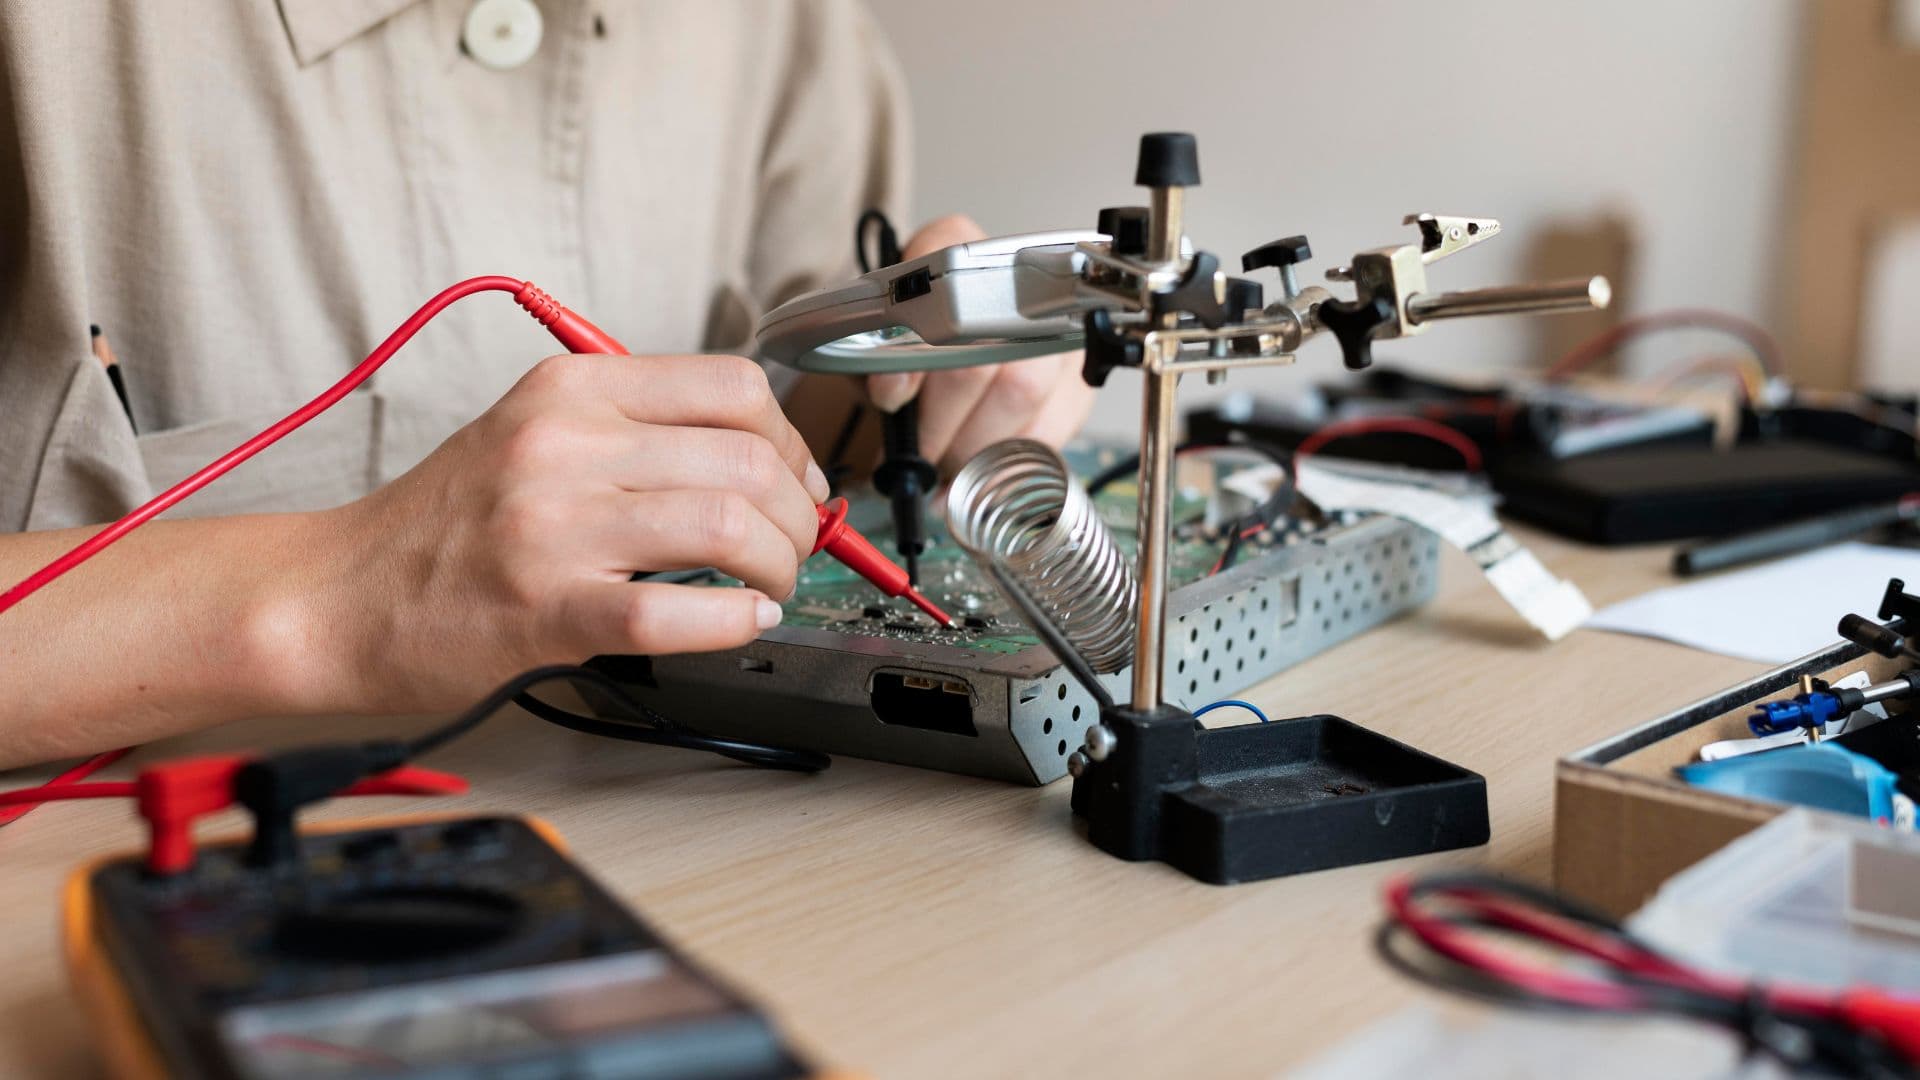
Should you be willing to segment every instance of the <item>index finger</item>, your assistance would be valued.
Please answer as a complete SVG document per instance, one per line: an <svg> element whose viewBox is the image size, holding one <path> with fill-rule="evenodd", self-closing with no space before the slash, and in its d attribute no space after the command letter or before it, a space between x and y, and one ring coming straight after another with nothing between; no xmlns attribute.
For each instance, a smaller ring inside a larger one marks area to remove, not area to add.
<svg viewBox="0 0 1920 1080"><path fill-rule="evenodd" d="M787 418L762 369L753 361L737 356L716 355L683 357L599 357L606 399L627 418L655 425L736 429L759 435L771 444L817 502L828 498L827 483L800 433Z"/></svg>

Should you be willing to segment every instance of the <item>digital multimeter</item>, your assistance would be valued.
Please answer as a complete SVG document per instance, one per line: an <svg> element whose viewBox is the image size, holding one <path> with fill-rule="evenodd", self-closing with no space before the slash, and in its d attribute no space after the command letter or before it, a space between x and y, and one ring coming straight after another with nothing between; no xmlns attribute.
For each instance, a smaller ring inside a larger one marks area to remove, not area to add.
<svg viewBox="0 0 1920 1080"><path fill-rule="evenodd" d="M190 870L156 875L140 856L117 857L76 872L67 885L64 932L69 968L114 1076L273 1080L351 1075L408 1078L676 1077L691 1080L766 1080L813 1075L759 1011L677 953L575 865L547 825L513 817L470 817L303 832L295 861L254 866L240 843L203 847Z"/></svg>

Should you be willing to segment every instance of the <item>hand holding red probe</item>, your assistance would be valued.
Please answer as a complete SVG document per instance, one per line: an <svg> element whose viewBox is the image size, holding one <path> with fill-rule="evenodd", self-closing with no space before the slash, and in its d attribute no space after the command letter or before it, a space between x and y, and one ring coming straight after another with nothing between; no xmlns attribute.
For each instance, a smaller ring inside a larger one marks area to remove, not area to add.
<svg viewBox="0 0 1920 1080"><path fill-rule="evenodd" d="M850 568L889 597L904 597L945 627L955 626L955 620L913 587L908 572L882 555L865 537L847 523L847 506L844 499L836 499L818 506L818 532L808 555L824 551ZM624 346L575 313L557 305L551 305L551 321L545 312L529 308L563 343L577 353L594 352L628 356Z"/></svg>
<svg viewBox="0 0 1920 1080"><path fill-rule="evenodd" d="M105 527L25 535L0 562L0 580L17 580L0 598L0 657L32 692L0 706L0 767L79 753L258 715L430 711L457 706L513 670L600 654L711 650L741 645L777 621L801 561L818 546L824 480L756 365L737 357L560 356L540 363L500 401L402 478L353 504L313 513L147 523L345 397L440 311L477 291L508 291L571 350L622 353L618 343L525 282L494 276L461 282L432 299L332 388L128 515ZM732 591L628 581L629 571L716 566L750 586ZM40 597L34 593L112 547L108 556ZM111 678L74 658L113 655Z"/></svg>

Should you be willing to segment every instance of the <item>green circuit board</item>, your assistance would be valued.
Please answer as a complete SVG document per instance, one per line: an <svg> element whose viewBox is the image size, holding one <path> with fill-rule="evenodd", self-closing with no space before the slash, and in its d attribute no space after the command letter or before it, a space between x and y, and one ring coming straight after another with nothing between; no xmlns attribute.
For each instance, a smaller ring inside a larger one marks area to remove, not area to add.
<svg viewBox="0 0 1920 1080"><path fill-rule="evenodd" d="M802 566L795 595L785 603L784 625L940 644L1000 654L1014 654L1038 644L1038 640L971 557L948 537L937 521L930 521L929 547L920 560L920 590L960 623L953 629L943 628L904 600L888 598L845 566L821 553ZM1225 544L1224 531L1205 525L1211 470L1177 489L1173 516L1175 541L1170 561L1170 578L1175 589L1209 575ZM1109 485L1094 500L1102 518L1123 550L1133 552L1137 537L1137 496L1135 480L1128 476ZM849 492L849 522L891 558L895 556L887 502L869 490ZM1121 458L1122 450L1079 446L1066 455L1075 473L1085 478ZM1297 523L1247 542L1242 561L1308 528ZM737 585L731 578L717 583Z"/></svg>

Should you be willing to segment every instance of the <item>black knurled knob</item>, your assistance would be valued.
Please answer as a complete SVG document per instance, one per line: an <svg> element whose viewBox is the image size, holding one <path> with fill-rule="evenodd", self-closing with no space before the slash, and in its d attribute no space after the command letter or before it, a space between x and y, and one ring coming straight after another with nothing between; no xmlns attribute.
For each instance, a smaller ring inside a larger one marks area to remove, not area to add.
<svg viewBox="0 0 1920 1080"><path fill-rule="evenodd" d="M1248 312L1261 310L1264 303L1264 289L1261 283L1248 278L1228 277L1226 284L1226 297L1223 305L1226 321L1237 322L1245 318Z"/></svg>
<svg viewBox="0 0 1920 1080"><path fill-rule="evenodd" d="M1838 625L1839 634L1845 639L1886 657L1899 657L1905 641L1900 634L1880 624L1856 614L1848 614L1841 619Z"/></svg>
<svg viewBox="0 0 1920 1080"><path fill-rule="evenodd" d="M1115 255L1140 256L1145 254L1147 242L1147 227L1150 216L1149 208L1136 206L1106 207L1099 212L1097 230L1110 238L1110 249Z"/></svg>
<svg viewBox="0 0 1920 1080"><path fill-rule="evenodd" d="M1352 370L1360 370L1372 365L1371 344L1377 334L1394 320L1394 305L1383 296L1369 299L1352 301L1328 300L1318 306L1317 317L1321 324L1334 334L1341 346L1345 365Z"/></svg>
<svg viewBox="0 0 1920 1080"><path fill-rule="evenodd" d="M1308 260L1312 254L1307 236L1295 235L1264 244L1245 253L1241 258L1243 273L1262 268L1294 265Z"/></svg>
<svg viewBox="0 0 1920 1080"><path fill-rule="evenodd" d="M1181 132L1147 133L1141 137L1135 183L1147 187L1198 186L1200 182L1196 140L1192 134Z"/></svg>

